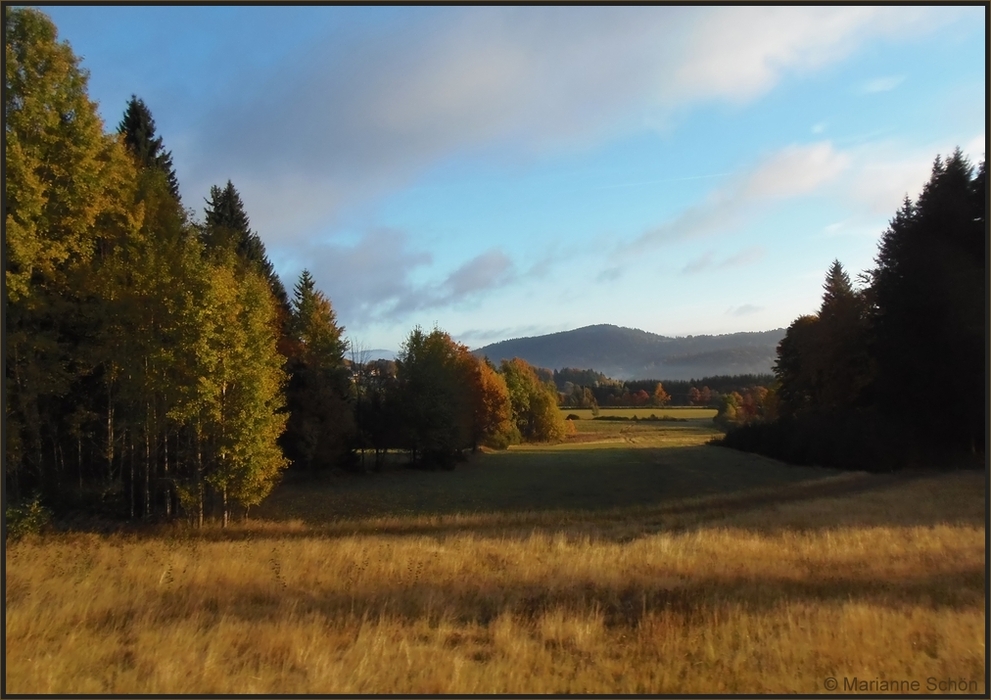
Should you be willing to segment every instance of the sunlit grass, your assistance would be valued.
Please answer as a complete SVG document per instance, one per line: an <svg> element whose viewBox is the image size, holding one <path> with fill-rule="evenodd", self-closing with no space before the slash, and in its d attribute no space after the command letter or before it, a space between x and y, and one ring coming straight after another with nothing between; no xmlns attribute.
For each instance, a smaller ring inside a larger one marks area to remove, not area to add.
<svg viewBox="0 0 991 700"><path fill-rule="evenodd" d="M6 549L6 691L12 693L546 693L822 692L825 678L919 679L967 678L983 684L985 623L984 474L970 472L910 477L794 469L769 460L711 447L663 448L627 443L627 449L528 450L481 456L452 472L401 472L318 483L287 483L262 510L266 518L198 531L178 526L135 535L60 534L15 543ZM429 491L437 495L415 511L409 504Z"/></svg>

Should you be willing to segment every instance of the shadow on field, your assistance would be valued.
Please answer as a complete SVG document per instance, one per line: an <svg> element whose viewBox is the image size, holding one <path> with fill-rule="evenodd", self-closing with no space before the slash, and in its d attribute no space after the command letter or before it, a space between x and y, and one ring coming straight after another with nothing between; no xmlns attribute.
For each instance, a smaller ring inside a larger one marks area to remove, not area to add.
<svg viewBox="0 0 991 700"><path fill-rule="evenodd" d="M600 541L625 542L660 532L676 532L705 527L732 527L767 533L861 526L925 526L963 524L984 527L985 473L972 471L873 474L788 465L756 455L705 445L677 447L625 446L589 449L560 445L550 449L531 449L479 455L452 471L429 472L400 469L376 474L308 477L290 473L262 505L252 511L252 519L222 529L213 524L199 530L180 525L113 529L140 537L173 537L215 541L228 540L371 536L434 537L470 536L524 539L540 533ZM107 532L76 524L69 529Z"/></svg>
<svg viewBox="0 0 991 700"><path fill-rule="evenodd" d="M920 576L874 580L840 571L799 580L776 577L696 578L664 581L663 572L658 571L657 581L641 580L616 587L578 580L556 580L552 583L493 582L477 585L467 582L436 583L401 581L389 586L357 582L352 590L311 590L256 581L212 591L209 587L185 588L160 593L155 605L167 619L196 617L205 627L231 617L251 622L284 620L288 610L298 617L317 615L330 621L396 619L409 623L426 620L433 624L443 620L487 625L503 614L531 622L552 611L561 609L571 614L601 614L605 626L635 628L647 614L669 613L686 623L706 626L730 608L759 612L790 605L810 605L863 603L902 611L907 606L960 610L982 607L984 598L985 571L977 567L945 570ZM110 622L127 620L126 611L117 611Z"/></svg>
<svg viewBox="0 0 991 700"><path fill-rule="evenodd" d="M479 455L450 472L421 472L402 470L370 475L291 481L282 484L255 512L256 517L274 521L299 520L310 526L341 520L414 516L448 516L473 513L526 514L568 511L601 512L627 508L653 508L681 500L819 480L840 474L834 470L790 466L751 454L700 445L678 447L620 446L589 448L557 446Z"/></svg>
<svg viewBox="0 0 991 700"><path fill-rule="evenodd" d="M212 541L325 538L335 539L368 536L449 538L467 536L525 540L536 535L562 535L570 541L625 542L662 532L677 533L712 527L748 530L770 535L780 532L813 531L829 528L872 527L930 527L938 525L984 526L983 502L973 496L984 489L984 474L969 472L951 474L912 473L890 474L847 473L781 485L665 501L648 506L636 505L605 510L553 509L516 512L480 511L446 514L391 513L381 516L317 522L251 521L222 529L215 527L173 530L170 534L182 538Z"/></svg>

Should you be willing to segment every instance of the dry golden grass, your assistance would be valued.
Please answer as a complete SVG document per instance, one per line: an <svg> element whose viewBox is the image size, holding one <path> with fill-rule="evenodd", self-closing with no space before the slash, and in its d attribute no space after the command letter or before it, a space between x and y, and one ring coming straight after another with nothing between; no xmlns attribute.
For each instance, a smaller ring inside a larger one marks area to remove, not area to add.
<svg viewBox="0 0 991 700"><path fill-rule="evenodd" d="M822 692L825 678L916 680L969 679L985 693L985 474L972 472L910 478L847 474L806 482L607 511L487 513L354 519L312 524L296 521L247 523L223 531L174 529L141 536L55 535L15 543L6 549L6 691L10 693L669 693Z"/></svg>

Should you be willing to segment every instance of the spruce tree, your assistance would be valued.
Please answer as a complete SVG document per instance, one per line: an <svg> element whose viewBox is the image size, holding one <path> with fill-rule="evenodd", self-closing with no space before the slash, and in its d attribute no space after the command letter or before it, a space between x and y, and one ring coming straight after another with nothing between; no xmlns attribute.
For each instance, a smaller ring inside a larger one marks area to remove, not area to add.
<svg viewBox="0 0 991 700"><path fill-rule="evenodd" d="M986 275L987 230L985 221L986 193L981 165L975 178L970 161L958 149L947 159L936 158L929 181L915 204L907 200L884 232L872 276L874 354L878 365L877 397L884 413L904 426L905 434L937 446L976 449L983 444L986 419L985 326L987 318ZM942 403L939 411L918 411L918 400L931 401L949 396L953 399ZM906 400L906 384L911 383L913 400Z"/></svg>
<svg viewBox="0 0 991 700"><path fill-rule="evenodd" d="M145 168L158 168L165 174L170 192L180 202L179 186L172 160L171 152L164 149L162 137L157 137L155 122L146 104L138 96L132 95L117 131L123 136L125 144L141 166Z"/></svg>
<svg viewBox="0 0 991 700"><path fill-rule="evenodd" d="M287 390L287 405L290 415L282 443L288 457L304 470L346 464L351 451L354 421L350 399L350 374L345 359L348 346L329 299L316 288L315 282L308 270L304 270L295 287L289 329L291 340L288 367L291 377Z"/></svg>
<svg viewBox="0 0 991 700"><path fill-rule="evenodd" d="M206 200L204 240L208 247L222 247L226 245L232 245L238 256L265 276L280 307L280 315L285 321L289 314L289 299L284 286L267 255L265 247L258 234L252 230L241 196L229 179L224 187L212 186L210 190L210 198Z"/></svg>
<svg viewBox="0 0 991 700"><path fill-rule="evenodd" d="M816 333L818 337L815 353L819 359L820 389L817 408L829 411L846 410L862 404L866 398L865 391L873 379L873 365L868 355L868 336L865 297L854 288L848 275L839 261L835 259L827 273Z"/></svg>

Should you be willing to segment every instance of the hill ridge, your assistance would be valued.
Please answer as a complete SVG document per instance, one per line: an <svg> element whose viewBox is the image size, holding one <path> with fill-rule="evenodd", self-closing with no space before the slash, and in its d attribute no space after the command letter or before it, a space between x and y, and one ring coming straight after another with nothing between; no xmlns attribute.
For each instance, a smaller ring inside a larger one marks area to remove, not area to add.
<svg viewBox="0 0 991 700"><path fill-rule="evenodd" d="M761 331L748 331L726 334L671 337L640 329L608 324L595 324L566 331L503 340L472 350L478 356L488 356L493 362L519 357L534 365L554 369L569 367L595 370L618 379L689 379L693 376L704 376L770 373L776 356L776 347L785 333L784 328Z"/></svg>

